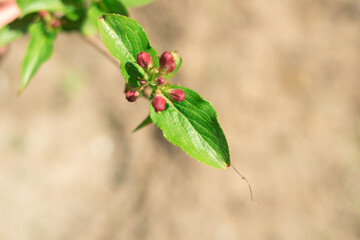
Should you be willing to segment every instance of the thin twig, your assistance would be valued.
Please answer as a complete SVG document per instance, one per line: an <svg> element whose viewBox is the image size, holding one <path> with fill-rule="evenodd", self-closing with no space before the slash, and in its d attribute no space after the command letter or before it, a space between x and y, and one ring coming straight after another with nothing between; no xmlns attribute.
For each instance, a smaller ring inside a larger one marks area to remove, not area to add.
<svg viewBox="0 0 360 240"><path fill-rule="evenodd" d="M84 40L92 46L99 52L113 62L118 68L120 64L120 63L117 59L112 56L103 45L98 42L95 38L82 35L81 35ZM152 91L152 89L148 87L146 87L143 92L144 95L143 96L149 99ZM125 88L126 90L126 85Z"/></svg>
<svg viewBox="0 0 360 240"><path fill-rule="evenodd" d="M249 182L236 168L233 164L231 166L235 171L247 184L249 189L251 200L254 201L253 194L253 192L251 186Z"/></svg>
<svg viewBox="0 0 360 240"><path fill-rule="evenodd" d="M104 46L99 43L96 39L88 36L81 35L84 40L92 46L99 52L104 56L106 57L113 62L117 66L121 65L120 64L120 62L111 55Z"/></svg>

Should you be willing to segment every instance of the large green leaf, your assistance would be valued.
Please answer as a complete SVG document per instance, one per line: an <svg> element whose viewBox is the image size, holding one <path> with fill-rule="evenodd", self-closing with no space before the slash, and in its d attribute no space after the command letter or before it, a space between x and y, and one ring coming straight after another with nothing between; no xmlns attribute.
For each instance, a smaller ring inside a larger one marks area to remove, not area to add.
<svg viewBox="0 0 360 240"><path fill-rule="evenodd" d="M126 68L126 64L129 62L136 63L137 54L143 51L149 53L152 59L156 58L155 63L158 67L158 58L156 50L150 45L148 38L144 30L139 23L134 20L124 16L113 14L105 14L98 20L98 24L102 38L106 47L112 55L120 61L121 65L121 70L122 74L127 82L129 82L130 76Z"/></svg>
<svg viewBox="0 0 360 240"><path fill-rule="evenodd" d="M155 0L121 0L124 5L128 8L135 7L140 7L148 4L154 1Z"/></svg>
<svg viewBox="0 0 360 240"><path fill-rule="evenodd" d="M30 26L29 31L31 35L31 39L25 56L22 65L22 71L21 90L23 90L28 84L30 80L36 72L41 65L51 57L53 50L53 42L56 36L55 32L49 32L51 33L46 32L44 24L41 22L36 22Z"/></svg>
<svg viewBox="0 0 360 240"><path fill-rule="evenodd" d="M34 18L34 17L33 13L32 15L27 15L26 17L19 19L14 20L14 21L0 29L0 47L8 44L25 33L27 32L28 27L32 22Z"/></svg>
<svg viewBox="0 0 360 240"><path fill-rule="evenodd" d="M182 89L186 95L184 102L172 102L170 98L165 93L163 96L167 103L166 109L160 112L156 112L150 103L150 113L151 119L163 132L165 138L170 142L180 147L192 157L204 163L217 168L224 169L230 165L229 148L224 134L218 122L216 112L209 102L204 100L199 94L194 91L184 87L176 86L172 88Z"/></svg>

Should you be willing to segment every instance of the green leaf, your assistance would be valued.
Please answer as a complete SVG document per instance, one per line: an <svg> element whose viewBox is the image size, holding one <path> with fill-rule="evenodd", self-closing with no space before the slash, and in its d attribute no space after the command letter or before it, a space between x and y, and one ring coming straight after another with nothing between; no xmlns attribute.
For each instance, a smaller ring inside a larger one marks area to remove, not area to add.
<svg viewBox="0 0 360 240"><path fill-rule="evenodd" d="M21 11L23 17L24 16L33 12L37 12L43 10L52 11L56 11L65 13L67 11L65 6L61 0L17 0L17 3Z"/></svg>
<svg viewBox="0 0 360 240"><path fill-rule="evenodd" d="M128 13L128 12L124 6L120 1L121 0L103 0L101 1L92 3L88 9L87 12L86 17L83 24L81 28L81 32L85 35L88 36L98 34L98 29L97 22L98 18L107 13L114 13L126 16L130 15Z"/></svg>
<svg viewBox="0 0 360 240"><path fill-rule="evenodd" d="M155 66L158 66L158 58L156 50L150 45L148 38L144 30L139 23L134 20L124 16L113 14L105 14L98 20L98 24L103 41L106 47L112 55L120 61L121 65L121 70L122 74L127 82L129 82L130 76L126 69L126 63L129 62L136 63L137 54L143 51L148 52L153 60L155 57Z"/></svg>
<svg viewBox="0 0 360 240"><path fill-rule="evenodd" d="M192 157L206 164L216 168L224 169L230 165L230 158L228 145L224 134L218 122L216 112L209 102L204 100L199 94L194 91L184 87L176 86L172 88L181 89L185 92L186 96L185 100L182 102L172 102L169 96L165 94L162 94L167 103L166 110L156 113L150 102L150 113L151 119L163 132L164 136L168 141L181 148Z"/></svg>
<svg viewBox="0 0 360 240"><path fill-rule="evenodd" d="M53 50L53 42L56 36L55 32L46 33L44 24L41 22L36 22L30 26L29 31L31 35L31 39L25 56L22 65L22 74L21 87L20 91L22 91L28 84L30 80L36 72L40 66L50 58L52 54Z"/></svg>
<svg viewBox="0 0 360 240"><path fill-rule="evenodd" d="M155 0L121 0L122 2L125 6L125 7L129 8L134 7L140 7L148 4L154 1Z"/></svg>
<svg viewBox="0 0 360 240"><path fill-rule="evenodd" d="M152 121L150 117L150 114L146 119L142 120L144 121L140 123L133 131L134 132L135 132L144 127L152 123Z"/></svg>
<svg viewBox="0 0 360 240"><path fill-rule="evenodd" d="M32 22L34 19L34 15L27 15L27 16L21 19L17 19L0 29L0 47L8 44L25 33L27 32L28 27Z"/></svg>

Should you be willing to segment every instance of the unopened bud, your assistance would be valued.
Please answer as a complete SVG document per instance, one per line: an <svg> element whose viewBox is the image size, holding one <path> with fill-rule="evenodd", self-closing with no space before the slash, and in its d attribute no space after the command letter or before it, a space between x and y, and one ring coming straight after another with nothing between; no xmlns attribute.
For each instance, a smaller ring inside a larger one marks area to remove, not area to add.
<svg viewBox="0 0 360 240"><path fill-rule="evenodd" d="M165 83L165 78L161 77L157 79L157 85L159 86L160 85L164 85Z"/></svg>
<svg viewBox="0 0 360 240"><path fill-rule="evenodd" d="M59 20L57 19L53 19L52 23L51 21L51 25L53 28L57 28L60 27L60 23L61 24Z"/></svg>
<svg viewBox="0 0 360 240"><path fill-rule="evenodd" d="M146 52L140 52L137 56L137 63L143 68L148 68L151 64L151 59L150 55Z"/></svg>
<svg viewBox="0 0 360 240"><path fill-rule="evenodd" d="M139 95L139 92L134 90L128 90L126 93L126 99L130 102L135 102L137 99Z"/></svg>
<svg viewBox="0 0 360 240"><path fill-rule="evenodd" d="M151 103L157 113L158 112L165 110L166 100L160 95L156 95L153 99Z"/></svg>
<svg viewBox="0 0 360 240"><path fill-rule="evenodd" d="M143 86L147 83L146 82L145 80L139 80L140 85Z"/></svg>
<svg viewBox="0 0 360 240"><path fill-rule="evenodd" d="M43 11L39 11L38 14L42 19L43 17L43 19L47 17L48 13L47 11L41 10Z"/></svg>
<svg viewBox="0 0 360 240"><path fill-rule="evenodd" d="M159 62L160 60L160 68L162 69L166 69L170 67L174 62L174 58L172 54L173 53L168 52L164 52L161 56Z"/></svg>
<svg viewBox="0 0 360 240"><path fill-rule="evenodd" d="M185 99L185 94L183 90L179 89L171 89L170 92L170 97L173 101L180 102L184 101Z"/></svg>
<svg viewBox="0 0 360 240"><path fill-rule="evenodd" d="M169 73L173 72L176 68L176 63L174 62L167 68L167 72Z"/></svg>

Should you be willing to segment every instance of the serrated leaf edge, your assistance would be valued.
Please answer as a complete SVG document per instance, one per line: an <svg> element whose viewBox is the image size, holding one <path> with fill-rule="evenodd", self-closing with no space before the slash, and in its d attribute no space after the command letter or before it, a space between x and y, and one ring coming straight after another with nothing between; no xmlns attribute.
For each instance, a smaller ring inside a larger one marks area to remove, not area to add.
<svg viewBox="0 0 360 240"><path fill-rule="evenodd" d="M221 169L226 169L231 166L230 153L229 156L229 164L221 157L219 155L209 144L194 127L184 114L178 109L175 106L168 98L168 97L161 93L161 94L165 99L167 103L172 105L176 111L180 113L186 120L194 130L197 134L210 148L215 154L218 158L224 160L223 163L225 163L225 166L222 168L218 168ZM190 156L184 149L184 148L176 144L169 141L165 133L163 132L164 137L170 142L175 145L179 147L186 153ZM151 113L150 116L150 117L153 123L160 129L161 129L151 117ZM210 106L212 106L210 102L204 99L202 99L206 102L210 104ZM215 118L218 123L218 121L217 116L216 114Z"/></svg>

